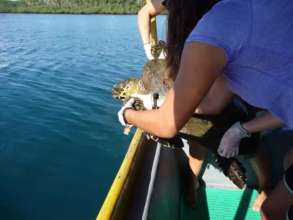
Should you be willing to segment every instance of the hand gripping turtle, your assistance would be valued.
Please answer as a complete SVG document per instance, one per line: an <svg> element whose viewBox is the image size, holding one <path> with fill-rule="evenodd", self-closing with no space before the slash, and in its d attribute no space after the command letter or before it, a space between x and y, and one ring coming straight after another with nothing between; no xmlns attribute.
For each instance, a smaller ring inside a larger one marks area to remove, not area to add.
<svg viewBox="0 0 293 220"><path fill-rule="evenodd" d="M128 135L132 126L132 125L128 124L126 120L125 121L124 113L126 109L133 109L137 111L142 110L158 109L161 105L163 100L159 99L159 94L157 93L154 93L145 95L138 94L134 94L126 103L121 109L118 113L118 117L120 122L124 127L124 135ZM147 138L152 140L161 144L161 146L171 148L180 148L184 146L183 142L179 136L174 136L176 137L167 139L165 138L160 138L154 135L147 133L145 133Z"/></svg>

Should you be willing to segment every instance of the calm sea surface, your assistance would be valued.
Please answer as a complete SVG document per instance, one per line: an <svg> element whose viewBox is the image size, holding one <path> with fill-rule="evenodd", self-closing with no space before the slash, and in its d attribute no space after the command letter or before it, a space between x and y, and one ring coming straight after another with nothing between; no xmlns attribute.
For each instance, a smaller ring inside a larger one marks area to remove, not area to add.
<svg viewBox="0 0 293 220"><path fill-rule="evenodd" d="M26 15L0 14L0 220L41 220L94 219L127 149L130 138L123 135L121 127L117 121L116 113L121 104L111 98L111 86L119 80L140 74L145 59L137 30L136 16L93 16L59 15ZM162 16L159 20L159 26L165 26L165 21ZM160 36L165 32L164 28L159 31Z"/></svg>

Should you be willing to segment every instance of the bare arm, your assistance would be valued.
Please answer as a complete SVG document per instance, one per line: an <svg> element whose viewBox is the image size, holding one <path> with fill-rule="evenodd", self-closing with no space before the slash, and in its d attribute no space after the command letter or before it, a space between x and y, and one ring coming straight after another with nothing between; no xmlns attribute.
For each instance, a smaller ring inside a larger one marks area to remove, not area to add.
<svg viewBox="0 0 293 220"><path fill-rule="evenodd" d="M281 120L270 113L268 112L264 112L263 114L247 122L242 125L245 129L251 133L263 131L267 129L271 129L279 127L283 125L283 123Z"/></svg>
<svg viewBox="0 0 293 220"><path fill-rule="evenodd" d="M143 7L142 7L138 13L138 25L141 37L143 44L151 43L150 42L150 25L151 17L155 16L159 14L166 9L165 8L163 5L162 5L160 0L155 0L151 1L147 1L149 2Z"/></svg>
<svg viewBox="0 0 293 220"><path fill-rule="evenodd" d="M196 108L208 92L211 86L223 71L223 69L227 61L224 50L220 48L215 47L202 43L187 43L183 51L179 72L173 88L169 91L163 104L159 110L141 111L125 110L125 117L128 122L129 123L141 128L146 131L161 137L172 137L183 127L195 110Z"/></svg>

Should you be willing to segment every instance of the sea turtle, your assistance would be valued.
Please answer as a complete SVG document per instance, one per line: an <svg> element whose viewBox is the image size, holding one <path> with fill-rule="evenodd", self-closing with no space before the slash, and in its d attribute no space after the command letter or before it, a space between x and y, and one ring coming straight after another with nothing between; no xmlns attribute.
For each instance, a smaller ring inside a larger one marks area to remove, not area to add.
<svg viewBox="0 0 293 220"><path fill-rule="evenodd" d="M146 63L143 69L143 75L139 78L130 78L119 82L113 86L112 92L112 96L116 99L120 100L124 102L128 100L132 95L136 94L140 94L159 93L159 99L163 100L167 92L173 85L173 81L167 73L166 68L166 61L158 59L157 60L153 60ZM195 117L192 117L188 123L184 127L181 131L182 133L198 137L202 137L213 125L212 121L207 120ZM196 127L192 126L196 123Z"/></svg>
<svg viewBox="0 0 293 220"><path fill-rule="evenodd" d="M231 179L239 188L243 188L246 184L245 170L239 161L235 158L227 159L219 156L216 151L222 136L229 127L238 120L241 114L239 111L234 108L229 107L219 116L211 116L195 114L185 125L180 132L180 136L186 136L190 139L197 141L200 144L210 149L215 155L218 166L223 173ZM173 85L173 80L168 75L166 69L166 61L157 59L155 60L149 61L144 65L142 77L138 78L130 78L119 82L113 86L112 92L113 98L126 102L133 94L143 94L158 93L161 100L162 98L163 100L167 92ZM138 103L136 109L143 109L142 103Z"/></svg>

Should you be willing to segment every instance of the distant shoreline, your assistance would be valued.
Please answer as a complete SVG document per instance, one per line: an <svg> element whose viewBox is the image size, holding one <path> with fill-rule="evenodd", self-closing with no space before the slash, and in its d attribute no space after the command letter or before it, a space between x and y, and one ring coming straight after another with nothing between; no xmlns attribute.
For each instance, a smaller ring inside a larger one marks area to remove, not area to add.
<svg viewBox="0 0 293 220"><path fill-rule="evenodd" d="M23 5L11 7L5 7L0 4L0 13L18 13L39 14L74 14L78 15L81 14L85 14L89 15L92 14L96 14L123 15L132 15L137 14L138 11L140 7L138 5L134 5L122 7L118 5L110 5L112 4L107 5L90 7L84 7L80 6L80 7L76 6L72 7L63 7L45 6L41 5L29 6L23 6Z"/></svg>
<svg viewBox="0 0 293 220"><path fill-rule="evenodd" d="M72 12L71 13L65 12L22 12L18 11L14 12L13 11L9 12L1 12L0 10L0 14L36 14L53 15L85 15L137 15L137 13L115 13L111 12L107 13L108 12L102 13L86 13L80 12L82 13Z"/></svg>

